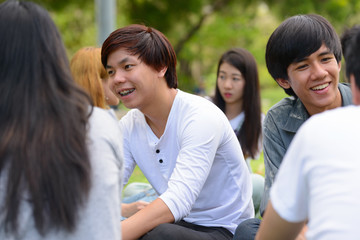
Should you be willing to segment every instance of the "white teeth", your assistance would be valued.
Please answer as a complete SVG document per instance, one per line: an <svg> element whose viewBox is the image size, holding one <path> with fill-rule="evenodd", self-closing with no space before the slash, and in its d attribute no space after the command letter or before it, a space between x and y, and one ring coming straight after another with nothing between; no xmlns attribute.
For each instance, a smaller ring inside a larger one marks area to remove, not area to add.
<svg viewBox="0 0 360 240"><path fill-rule="evenodd" d="M321 90L325 88L330 84L328 83L324 83L326 84L319 85L315 87L312 88L312 90Z"/></svg>
<svg viewBox="0 0 360 240"><path fill-rule="evenodd" d="M135 89L130 89L128 90L121 91L118 93L122 96L125 96L133 92Z"/></svg>

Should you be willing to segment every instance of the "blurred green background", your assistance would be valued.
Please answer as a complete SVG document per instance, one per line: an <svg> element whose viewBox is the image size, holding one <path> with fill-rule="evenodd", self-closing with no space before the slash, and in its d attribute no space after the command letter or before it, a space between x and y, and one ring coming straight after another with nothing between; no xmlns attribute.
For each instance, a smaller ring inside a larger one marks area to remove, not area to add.
<svg viewBox="0 0 360 240"><path fill-rule="evenodd" d="M296 14L315 13L323 15L333 24L339 35L346 29L360 22L360 1L356 0L256 0L95 0L103 3L110 1L116 1L116 20L115 29L134 23L142 23L156 28L164 33L173 45L177 53L178 63L179 87L186 91L192 92L198 87L203 87L207 95L212 95L214 88L217 61L222 53L232 47L242 47L248 49L255 57L258 63L261 87L265 97L273 95L265 92L277 86L275 82L267 72L264 58L266 42L273 31L285 18ZM49 10L55 22L59 28L66 46L69 58L79 49L85 46L101 46L97 42L96 5L94 0L33 0ZM266 111L269 100L264 99L264 111Z"/></svg>
<svg viewBox="0 0 360 240"><path fill-rule="evenodd" d="M254 56L258 64L260 78L262 105L262 109L264 113L275 103L285 96L285 94L267 72L264 55L267 40L275 28L287 17L298 14L314 13L322 15L332 23L339 35L346 29L360 22L360 1L356 0L251 0L116 0L116 18L115 29L134 23L141 23L155 28L163 32L174 46L178 60L178 70L179 88L185 91L194 92L196 88L202 87L205 95L213 95L216 76L217 61L222 53L232 47L243 47L250 51ZM61 32L69 58L79 49L86 46L102 46L97 42L96 5L95 0L33 0L48 10ZM263 155L260 159L251 163L255 172L264 174ZM129 181L146 181L138 168ZM346 81L344 75L342 70L341 75L341 81ZM102 3L109 0L96 0ZM120 111L125 109L119 106Z"/></svg>

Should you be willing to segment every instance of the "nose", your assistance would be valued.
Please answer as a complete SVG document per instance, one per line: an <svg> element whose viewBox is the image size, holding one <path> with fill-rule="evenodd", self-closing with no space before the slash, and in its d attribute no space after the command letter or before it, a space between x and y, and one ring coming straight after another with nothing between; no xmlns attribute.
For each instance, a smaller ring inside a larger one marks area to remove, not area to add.
<svg viewBox="0 0 360 240"><path fill-rule="evenodd" d="M112 80L112 85L116 85L120 83L122 83L126 81L124 76L125 75L120 72L122 71L116 71L113 76L110 77L111 82Z"/></svg>
<svg viewBox="0 0 360 240"><path fill-rule="evenodd" d="M232 83L231 79L226 78L224 82L224 86L226 89L230 89L232 87Z"/></svg>
<svg viewBox="0 0 360 240"><path fill-rule="evenodd" d="M324 79L328 73L325 68L325 66L319 62L315 62L312 68L311 77L312 80Z"/></svg>

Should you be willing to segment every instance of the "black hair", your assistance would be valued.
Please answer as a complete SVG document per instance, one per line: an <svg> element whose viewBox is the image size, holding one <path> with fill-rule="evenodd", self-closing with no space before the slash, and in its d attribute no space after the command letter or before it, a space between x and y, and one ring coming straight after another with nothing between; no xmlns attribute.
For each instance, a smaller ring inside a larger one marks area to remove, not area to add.
<svg viewBox="0 0 360 240"><path fill-rule="evenodd" d="M0 176L7 181L2 183L6 191L0 208L3 215L1 224L7 233L17 233L18 227L17 221L20 214L20 205L25 196L31 206L36 229L43 235L50 229L62 229L70 232L75 230L79 209L86 199L91 185L90 177L91 171L86 141L88 117L91 112L90 99L76 84L72 79L66 52L58 30L47 11L35 3L15 1L10 0L0 4L0 126Z"/></svg>
<svg viewBox="0 0 360 240"><path fill-rule="evenodd" d="M354 26L351 30L351 36L347 39L346 43L344 56L345 57L346 67L346 74L348 79L350 79L350 75L353 74L355 78L355 81L356 87L360 89L360 27L358 26Z"/></svg>
<svg viewBox="0 0 360 240"><path fill-rule="evenodd" d="M290 17L280 24L278 28L273 32L268 41L266 48L266 64L269 72L275 80L281 78L286 80L290 80L287 71L289 65L306 57L317 51L321 46L323 44L333 53L338 63L341 61L342 53L340 40L333 26L322 16L313 14L306 15L298 15ZM288 95L297 97L292 88L284 89L284 90Z"/></svg>
<svg viewBox="0 0 360 240"><path fill-rule="evenodd" d="M220 66L225 62L233 66L239 70L243 76L245 81L242 110L244 111L245 119L242 127L236 134L242 148L243 154L255 158L259 150L259 140L262 134L261 119L261 106L260 93L259 80L256 60L250 52L242 48L233 48L224 53L219 60L217 72L217 78L219 75ZM215 95L213 101L225 114L226 108L226 104L221 94L217 83L218 77L216 83Z"/></svg>

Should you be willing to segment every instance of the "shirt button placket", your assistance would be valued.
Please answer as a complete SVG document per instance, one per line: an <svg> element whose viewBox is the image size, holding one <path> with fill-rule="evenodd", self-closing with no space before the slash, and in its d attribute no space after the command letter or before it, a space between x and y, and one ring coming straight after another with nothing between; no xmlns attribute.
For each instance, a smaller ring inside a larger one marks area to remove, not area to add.
<svg viewBox="0 0 360 240"><path fill-rule="evenodd" d="M155 152L158 154L160 153L160 150L158 149L157 148ZM160 159L158 160L160 164L163 163L163 159Z"/></svg>

